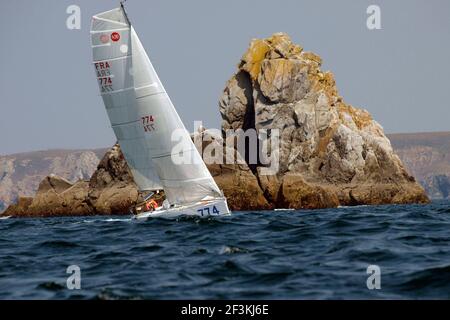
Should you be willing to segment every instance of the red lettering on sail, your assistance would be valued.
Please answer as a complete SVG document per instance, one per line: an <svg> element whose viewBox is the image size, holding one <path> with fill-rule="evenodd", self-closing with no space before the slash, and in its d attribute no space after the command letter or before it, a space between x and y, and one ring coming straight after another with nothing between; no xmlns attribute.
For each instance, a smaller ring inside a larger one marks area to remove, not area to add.
<svg viewBox="0 0 450 320"><path fill-rule="evenodd" d="M154 119L153 115L147 115L141 117L142 123L144 130L144 132L150 132L155 130L154 125Z"/></svg>
<svg viewBox="0 0 450 320"><path fill-rule="evenodd" d="M95 66L96 70L110 69L110 65L108 61L105 62L101 62L95 63Z"/></svg>
<svg viewBox="0 0 450 320"><path fill-rule="evenodd" d="M100 85L112 85L112 81L111 77L102 77L98 78L98 79L100 83Z"/></svg>

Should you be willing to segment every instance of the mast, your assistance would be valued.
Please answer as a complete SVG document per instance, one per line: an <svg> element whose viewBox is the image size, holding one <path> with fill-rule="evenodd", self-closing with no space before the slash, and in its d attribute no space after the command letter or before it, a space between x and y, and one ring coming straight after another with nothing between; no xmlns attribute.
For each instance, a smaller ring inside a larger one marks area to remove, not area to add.
<svg viewBox="0 0 450 320"><path fill-rule="evenodd" d="M122 10L127 23L127 24L131 26L131 23L125 9L124 4L127 1L125 0L121 1L120 2L120 6Z"/></svg>

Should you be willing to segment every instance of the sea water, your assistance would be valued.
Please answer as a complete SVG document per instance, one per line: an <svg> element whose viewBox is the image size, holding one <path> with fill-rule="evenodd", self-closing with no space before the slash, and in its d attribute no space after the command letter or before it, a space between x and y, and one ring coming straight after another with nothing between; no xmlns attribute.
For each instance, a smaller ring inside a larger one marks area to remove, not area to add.
<svg viewBox="0 0 450 320"><path fill-rule="evenodd" d="M231 299L363 299L450 298L450 201L441 201L426 205L370 206L318 210L235 212L230 216L203 220L183 218L172 221L160 219L137 221L128 216L7 219L0 220L0 299ZM72 286L76 276L79 286Z"/></svg>

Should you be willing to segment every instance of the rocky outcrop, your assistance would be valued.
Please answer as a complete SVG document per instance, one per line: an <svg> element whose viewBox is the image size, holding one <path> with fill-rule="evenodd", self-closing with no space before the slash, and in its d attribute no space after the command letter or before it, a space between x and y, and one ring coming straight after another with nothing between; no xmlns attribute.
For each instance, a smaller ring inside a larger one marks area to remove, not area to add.
<svg viewBox="0 0 450 320"><path fill-rule="evenodd" d="M2 214L2 215L7 216L14 216L19 217L17 216L22 216L24 217L28 215L28 209L34 199L31 197L19 197L16 203L9 206Z"/></svg>
<svg viewBox="0 0 450 320"><path fill-rule="evenodd" d="M224 135L229 129L280 130L279 171L271 176L262 176L258 169L263 166L257 164L253 171L269 203L274 207L307 208L319 208L343 205L401 203L427 203L428 199L424 191L406 170L391 146L381 127L366 110L358 109L346 103L338 93L333 74L321 70L321 58L313 53L303 51L301 47L293 44L288 36L280 33L266 39L253 40L239 65L237 73L229 80L219 104L221 114L223 119L222 128Z"/></svg>
<svg viewBox="0 0 450 320"><path fill-rule="evenodd" d="M263 191L260 187L257 177L252 172L249 167L234 148L230 148L224 147L224 141L221 136L209 130L200 130L194 138L194 142L198 139L202 144L198 148L211 174L219 187L224 193L227 198L229 207L233 210L259 210L270 209L273 207L265 197ZM222 151L222 161L214 161L208 151L208 148ZM232 153L238 159L233 163L227 164L226 157Z"/></svg>
<svg viewBox="0 0 450 320"><path fill-rule="evenodd" d="M45 216L83 215L85 215L93 213L87 202L88 196L87 189L88 183L82 181L72 184L68 181L55 175L52 175L47 177L41 182L34 198L19 198L17 205L12 205L5 211L5 215L32 217Z"/></svg>
<svg viewBox="0 0 450 320"><path fill-rule="evenodd" d="M108 151L100 162L97 169L89 181L89 201L93 209L96 214L121 214L129 212L129 208L139 200L139 193L125 159L117 144L112 149Z"/></svg>
<svg viewBox="0 0 450 320"><path fill-rule="evenodd" d="M80 180L84 180L89 179L96 169L100 159L106 151L106 149L99 149L95 150L54 150L38 151L4 156L0 156L0 203L3 203L5 207L17 201L20 196L30 197L35 195L38 189L40 183L47 175L54 174L74 183Z"/></svg>
<svg viewBox="0 0 450 320"><path fill-rule="evenodd" d="M10 206L3 214L5 215L31 217L50 216L93 215L128 214L130 208L138 199L138 192L130 173L129 169L119 147L116 145L107 152L98 165L97 169L94 173L89 181L79 181L73 184L66 180L55 175L51 175L45 178L39 185L38 189L34 198L19 198L18 203Z"/></svg>
<svg viewBox="0 0 450 320"><path fill-rule="evenodd" d="M286 34L276 34L267 39L252 41L249 48L242 58L236 73L228 82L219 103L219 107L222 118L222 134L202 129L193 138L200 136L200 151L212 175L224 193L232 210L257 210L279 208L300 208L311 209L335 207L342 205L424 203L429 201L423 189L407 171L392 147L382 128L366 110L355 108L345 102L338 93L332 72L321 72L321 58L292 43ZM18 204L7 209L6 214L17 216L115 214L128 214L128 209L141 198L120 149L117 145L106 153L89 181L70 182L54 176L47 177L40 183L35 199L21 198ZM252 129L259 134L266 130L273 136L278 129L279 137L279 148L270 147L277 156L278 170L267 175L267 166L257 157L255 163L249 154L239 154L236 145L229 145L238 138L228 131L240 129L244 131ZM214 146L223 151L222 160L231 154L237 157L235 162L222 161L218 163L210 160L207 146Z"/></svg>

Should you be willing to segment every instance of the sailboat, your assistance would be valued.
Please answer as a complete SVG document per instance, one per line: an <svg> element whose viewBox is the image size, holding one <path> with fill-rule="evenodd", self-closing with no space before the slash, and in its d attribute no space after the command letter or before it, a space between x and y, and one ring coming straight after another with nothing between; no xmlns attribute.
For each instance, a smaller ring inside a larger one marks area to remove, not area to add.
<svg viewBox="0 0 450 320"><path fill-rule="evenodd" d="M101 95L115 135L132 173L135 182L142 193L149 193L164 190L166 198L163 204L154 210L140 213L134 217L141 219L156 217L175 218L182 215L203 217L226 215L230 214L226 199L214 180L184 126L161 82L121 3L119 8L97 14L92 17L91 30L91 42L93 53L93 61ZM181 138L173 142L172 134L176 129ZM177 157L190 160L181 162L173 160Z"/></svg>

